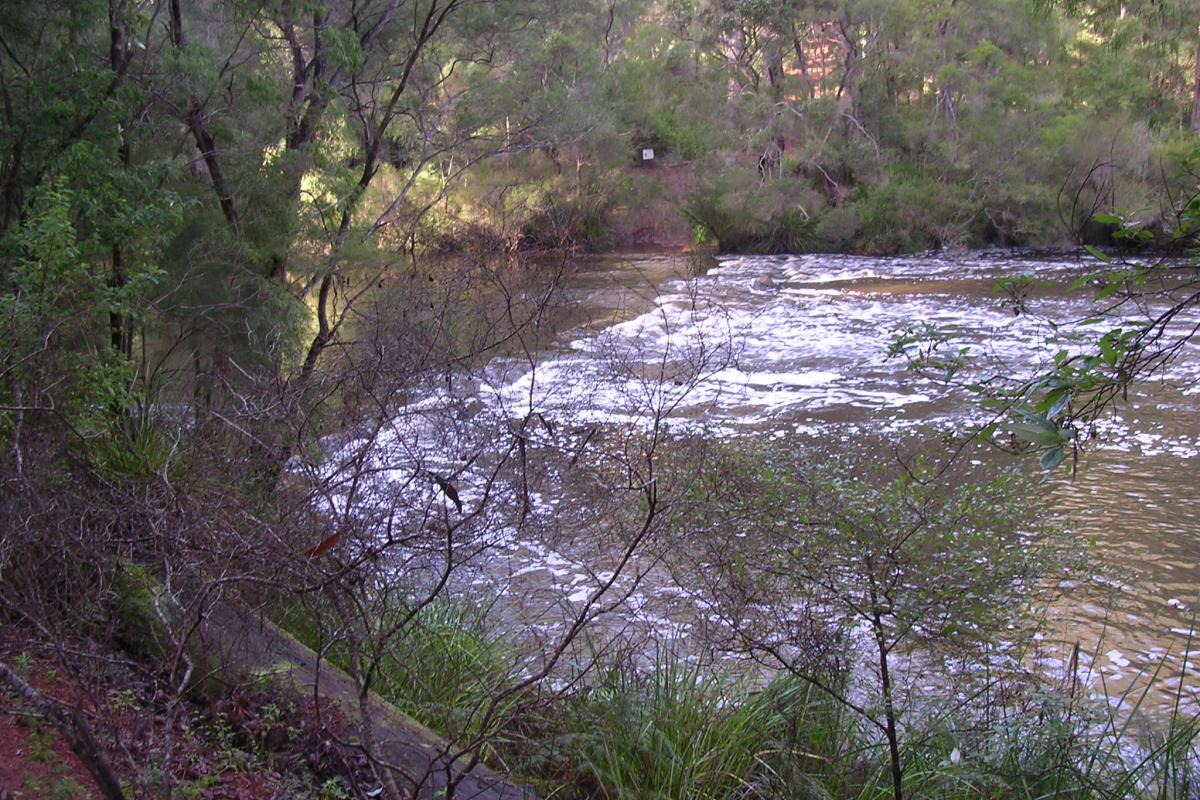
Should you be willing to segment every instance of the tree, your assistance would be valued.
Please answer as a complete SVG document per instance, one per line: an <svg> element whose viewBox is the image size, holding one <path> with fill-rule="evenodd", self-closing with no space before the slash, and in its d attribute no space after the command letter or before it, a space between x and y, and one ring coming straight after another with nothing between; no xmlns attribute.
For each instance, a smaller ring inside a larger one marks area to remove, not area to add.
<svg viewBox="0 0 1200 800"><path fill-rule="evenodd" d="M688 546L697 549L695 573L713 597L731 649L810 683L861 715L878 730L887 747L894 797L905 796L904 714L948 716L989 687L973 684L964 665L988 663L997 632L1021 638L1013 624L1029 625L1040 578L1052 568L1066 565L1064 541L1028 512L1029 486L1014 472L938 468L918 457L909 462L839 456L805 456L785 446L761 448L747 455L728 454L705 479L704 517L694 521L687 534ZM943 672L957 687L943 697L921 696L919 708L901 663L917 673ZM864 676L870 676L868 700L859 691Z"/></svg>
<svg viewBox="0 0 1200 800"><path fill-rule="evenodd" d="M1200 7L1190 0L1171 0L1167 2L1120 2L1080 3L1068 1L1042 5L1062 8L1066 13L1080 20L1100 42L1100 47L1081 40L1077 46L1086 59L1095 59L1107 68L1108 73L1095 76L1099 81L1119 90L1109 94L1115 102L1123 104L1145 101L1151 113L1163 119L1168 125L1198 133L1196 110L1200 97L1200 31L1194 23ZM1147 73L1150 81L1137 94L1121 96L1123 90L1128 90L1131 80L1141 84Z"/></svg>

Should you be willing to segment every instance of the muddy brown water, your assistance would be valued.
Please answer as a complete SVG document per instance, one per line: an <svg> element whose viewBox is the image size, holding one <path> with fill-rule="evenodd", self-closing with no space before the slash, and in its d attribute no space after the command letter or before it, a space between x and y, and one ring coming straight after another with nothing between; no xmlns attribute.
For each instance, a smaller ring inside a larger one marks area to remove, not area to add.
<svg viewBox="0 0 1200 800"><path fill-rule="evenodd" d="M682 423L702 424L730 436L800 434L827 442L848 441L866 434L893 436L927 423L962 428L984 416L976 396L914 375L902 359L888 359L888 346L905 326L928 323L953 333L953 347L969 347L967 373L1018 377L1046 367L1056 350L1086 347L1091 328L1071 325L1089 315L1090 294L1067 291L1070 284L1095 266L1075 256L1000 252L876 259L845 256L728 257L709 263L686 257L606 257L583 262L568 284L577 305L576 327L563 332L557 351L546 354L533 405L548 413L559 408L593 419L627 421L637 417L636 404L647 400L631 379L600 381L601 390L580 377L597 372L596 362L617 353L661 375L670 363L694 377L657 399ZM1076 642L1087 679L1117 705L1200 710L1200 684L1193 639L1200 599L1200 344L1193 340L1167 368L1151 377L1100 421L1099 435L1082 453L1074 477L1064 468L1047 477L1050 504L1105 560L1087 587L1064 583L1040 661L1048 671L1062 671ZM1037 281L1028 313L1016 314L999 281L1026 274ZM585 404L572 388L589 385Z"/></svg>
<svg viewBox="0 0 1200 800"><path fill-rule="evenodd" d="M666 423L676 431L702 430L706 436L805 437L827 444L896 437L929 425L961 431L986 418L977 395L913 373L902 359L889 358L889 346L906 326L930 324L950 334L952 348L968 348L960 379L1019 378L1047 368L1057 350L1079 351L1094 335L1093 328L1072 323L1089 316L1090 296L1066 288L1093 267L1075 257L1001 251L885 258L815 255L765 257L611 256L580 260L562 288L568 309L558 317L555 343L529 358L500 357L445 398L432 396L404 411L376 447L378 472L408 481L419 470L457 470L472 436L485 444L499 442L497 428L536 418L539 430L580 432L568 447L581 446L586 429ZM1115 704L1168 711L1177 704L1200 711L1200 682L1191 652L1200 599L1200 342L1192 340L1168 367L1153 376L1102 418L1072 477L1065 468L1047 477L1047 500L1102 557L1095 580L1063 584L1036 662L1050 674L1061 673L1078 643L1081 677ZM592 558L600 544L540 537L511 522L523 503L548 520L588 514L559 493L546 490L482 516L487 556L466 586L527 599L538 594L551 610L526 626L548 637L608 574ZM707 611L704 600L650 570L640 585L629 585L624 622L667 642L697 635ZM1022 274L1036 280L1028 308L1017 314L997 283ZM469 510L486 495L457 472L461 502ZM435 420L452 420L440 434ZM1180 320L1180 332L1198 319Z"/></svg>

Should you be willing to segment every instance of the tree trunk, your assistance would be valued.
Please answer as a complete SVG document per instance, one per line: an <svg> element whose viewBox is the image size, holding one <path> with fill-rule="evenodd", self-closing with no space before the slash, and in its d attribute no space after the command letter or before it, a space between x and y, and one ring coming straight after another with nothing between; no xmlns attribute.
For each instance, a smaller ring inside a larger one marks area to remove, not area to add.
<svg viewBox="0 0 1200 800"><path fill-rule="evenodd" d="M1191 118L1191 127L1194 132L1200 133L1200 27L1197 31L1198 38L1195 55L1194 73L1193 94L1193 104Z"/></svg>
<svg viewBox="0 0 1200 800"><path fill-rule="evenodd" d="M839 29L843 45L843 73L837 90L835 108L836 113L839 118L846 114L858 121L858 88L861 54L855 40L847 30L845 22L839 22Z"/></svg>
<svg viewBox="0 0 1200 800"><path fill-rule="evenodd" d="M870 612L869 619L877 648L882 695L885 717L885 733L888 743L894 800L903 800L903 770L898 740L897 719L889 661L890 648L887 641L887 627L883 620L884 610L880 603L880 592L876 581L874 560L869 554L865 560L871 575L869 584Z"/></svg>
<svg viewBox="0 0 1200 800"><path fill-rule="evenodd" d="M109 322L111 347L114 352L127 359L132 359L132 338L128 316L115 310L109 312ZM111 272L109 283L110 288L120 291L125 285L124 262L124 254L121 245L114 243L112 247Z"/></svg>
<svg viewBox="0 0 1200 800"><path fill-rule="evenodd" d="M783 44L775 33L771 33L770 42L766 50L766 72L772 101L778 103L784 98L784 90L785 74L783 64Z"/></svg>
<svg viewBox="0 0 1200 800"><path fill-rule="evenodd" d="M894 794L894 800L902 800L903 792L903 772L899 747L895 708L889 666L888 649L886 641L886 629L878 613L873 617L873 624L879 657L879 665L885 716L886 736L888 743Z"/></svg>
<svg viewBox="0 0 1200 800"><path fill-rule="evenodd" d="M109 1L110 47L110 68L115 78L119 77L125 69L128 58L128 47L121 12L115 0ZM111 348L126 360L132 360L132 329L130 317L118 311L111 311L109 317ZM111 272L109 282L110 288L119 291L126 285L125 262L125 253L119 241L114 241L111 248ZM118 127L118 153L123 170L128 172L131 164L131 149L123 127Z"/></svg>
<svg viewBox="0 0 1200 800"><path fill-rule="evenodd" d="M808 67L808 60L803 42L798 33L793 30L793 47L798 69L799 69L802 83L802 98L809 99L814 95L813 88L813 84Z"/></svg>
<svg viewBox="0 0 1200 800"><path fill-rule="evenodd" d="M215 142L208 127L204 108L198 95L193 91L190 101L190 105L184 120L193 136L197 149L203 160L223 214L227 222L235 235L240 234L240 225L235 203L224 177ZM182 51L186 44L181 9L179 0L170 0L170 27L173 46L178 51Z"/></svg>
<svg viewBox="0 0 1200 800"><path fill-rule="evenodd" d="M956 134L957 128L957 117L954 96L954 87L942 82L938 87L931 127L936 126L939 116L944 117L948 127L952 134ZM948 36L952 33L951 27L952 21L957 5L957 0L951 0L946 17L937 25L940 53L939 72L950 64L952 59L949 50Z"/></svg>

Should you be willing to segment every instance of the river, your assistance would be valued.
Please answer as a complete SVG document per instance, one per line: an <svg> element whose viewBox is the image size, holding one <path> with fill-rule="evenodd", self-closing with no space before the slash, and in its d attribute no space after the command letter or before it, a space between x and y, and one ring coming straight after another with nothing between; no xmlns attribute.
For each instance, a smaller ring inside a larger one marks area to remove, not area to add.
<svg viewBox="0 0 1200 800"><path fill-rule="evenodd" d="M568 447L583 447L595 426L669 425L673 432L702 431L706 436L805 437L827 444L882 440L930 425L961 432L987 417L977 395L915 372L888 350L904 328L925 323L953 333L953 348L968 347L966 366L955 378L1021 377L1047 367L1056 351L1083 347L1072 335L1091 330L1070 324L1089 315L1089 292L1067 292L1067 286L1093 267L1074 257L1000 251L888 258L818 255L763 257L610 256L581 260L562 288L568 311L552 344L524 357L499 357L458 392L491 413L473 415L482 432L486 420L539 420L539 429L574 431ZM1200 711L1200 683L1189 652L1200 596L1200 349L1190 341L1168 368L1153 375L1101 419L1073 474L1067 465L1046 476L1048 501L1075 533L1104 556L1094 579L1061 584L1038 663L1049 672L1061 671L1078 642L1081 668L1093 690L1115 704L1167 710L1177 704ZM509 532L488 541L490 558L471 583L494 588L501 556L504 591L527 598L534 592L557 590L565 619L608 574L588 561L595 548L515 532L502 512L490 524ZM694 614L705 602L649 568L627 591L626 614L662 639L683 639L696 630ZM569 493L554 490L526 496L524 503L558 524L568 515ZM1033 277L1027 306L1017 313L998 281L1020 275ZM468 487L460 490L466 506L489 493ZM449 455L433 468L450 469L458 456ZM416 407L422 416L439 404L428 401Z"/></svg>
<svg viewBox="0 0 1200 800"><path fill-rule="evenodd" d="M644 394L634 382L605 382L603 392L579 377L596 370L593 358L614 353L656 367L690 359L700 375L659 400L678 419L702 423L731 435L771 435L783 431L838 441L861 439L864 431L886 434L929 423L963 429L983 415L977 396L913 374L903 359L889 358L889 346L904 327L925 322L955 332L954 347L970 346L974 372L1032 376L1062 347L1079 347L1068 339L1069 325L1054 330L1046 320L1067 323L1087 317L1091 293L1065 291L1086 270L1096 268L1073 257L987 252L895 258L810 255L791 257L728 257L691 279L687 260L606 258L584 263L571 282L582 313L601 320L566 340L566 348L543 363L537 407L581 409L585 416L622 421L638 414ZM1146 683L1155 683L1154 705L1173 705L1189 646L1200 582L1200 351L1193 342L1166 371L1156 375L1102 420L1100 437L1086 446L1073 479L1065 467L1050 476L1053 506L1064 514L1076 536L1095 541L1107 560L1108 598L1067 585L1053 613L1057 638L1079 646L1109 695L1133 704ZM1015 313L998 281L1022 274L1043 282L1027 313ZM1195 706L1196 671L1189 663L1183 687L1187 704ZM631 312L652 299L654 306L623 321L603 325L623 308ZM1060 647L1047 653L1048 663L1063 657ZM589 386L586 402L571 387Z"/></svg>

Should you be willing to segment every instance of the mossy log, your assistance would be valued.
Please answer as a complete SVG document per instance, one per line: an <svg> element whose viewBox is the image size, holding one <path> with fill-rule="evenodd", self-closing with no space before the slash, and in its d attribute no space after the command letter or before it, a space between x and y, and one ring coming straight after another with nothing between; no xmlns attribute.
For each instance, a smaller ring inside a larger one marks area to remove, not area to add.
<svg viewBox="0 0 1200 800"><path fill-rule="evenodd" d="M162 619L169 612L172 630L188 632L183 647L192 665L191 690L211 697L230 687L268 680L276 691L302 701L315 698L337 707L338 713L327 715L325 722L334 736L343 741L362 742L368 724L375 758L396 768L392 776L401 792L418 798L455 798L459 800L533 800L535 793L479 765L465 773L466 758L452 760L449 755L457 750L449 743L371 691L365 704L360 703L356 684L345 672L317 657L315 652L257 613L221 599L185 615L176 604L164 603L161 584L139 568L124 565L114 583L125 644L136 652L171 666L178 649Z"/></svg>

